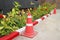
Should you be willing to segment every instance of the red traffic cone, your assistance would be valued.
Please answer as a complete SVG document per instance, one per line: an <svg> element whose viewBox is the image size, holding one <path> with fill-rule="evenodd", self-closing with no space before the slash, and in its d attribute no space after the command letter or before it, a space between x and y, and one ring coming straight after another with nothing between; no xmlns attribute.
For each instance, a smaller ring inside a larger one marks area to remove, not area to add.
<svg viewBox="0 0 60 40"><path fill-rule="evenodd" d="M56 14L56 8L55 8L53 13Z"/></svg>
<svg viewBox="0 0 60 40"><path fill-rule="evenodd" d="M11 40L13 39L8 39Z"/></svg>
<svg viewBox="0 0 60 40"><path fill-rule="evenodd" d="M32 17L30 13L28 13L27 23L26 24L26 28L24 32L23 31L22 36L26 36L27 37L32 38L38 33L34 31L33 26Z"/></svg>

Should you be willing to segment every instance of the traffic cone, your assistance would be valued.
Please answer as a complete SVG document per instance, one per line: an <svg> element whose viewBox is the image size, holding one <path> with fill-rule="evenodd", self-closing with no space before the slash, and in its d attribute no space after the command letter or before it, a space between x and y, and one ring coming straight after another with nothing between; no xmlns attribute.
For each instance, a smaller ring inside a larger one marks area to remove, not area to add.
<svg viewBox="0 0 60 40"><path fill-rule="evenodd" d="M13 39L8 39L11 40Z"/></svg>
<svg viewBox="0 0 60 40"><path fill-rule="evenodd" d="M38 32L34 31L33 26L32 17L29 11L28 16L26 26L25 30L22 34L22 36L29 37L29 38L33 38L37 33Z"/></svg>
<svg viewBox="0 0 60 40"><path fill-rule="evenodd" d="M53 14L56 14L56 9L55 7Z"/></svg>

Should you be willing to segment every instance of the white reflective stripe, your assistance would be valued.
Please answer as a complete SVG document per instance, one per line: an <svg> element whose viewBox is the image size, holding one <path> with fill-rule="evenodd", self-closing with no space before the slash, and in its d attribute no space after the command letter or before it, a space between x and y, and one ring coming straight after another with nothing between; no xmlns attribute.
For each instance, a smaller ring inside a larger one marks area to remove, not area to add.
<svg viewBox="0 0 60 40"><path fill-rule="evenodd" d="M47 16L42 16L45 18L47 18Z"/></svg>
<svg viewBox="0 0 60 40"><path fill-rule="evenodd" d="M33 26L32 22L31 24L26 24L26 26Z"/></svg>
<svg viewBox="0 0 60 40"><path fill-rule="evenodd" d="M43 20L40 19L35 20L39 22Z"/></svg>
<svg viewBox="0 0 60 40"><path fill-rule="evenodd" d="M32 18L32 16L28 16L28 18Z"/></svg>
<svg viewBox="0 0 60 40"><path fill-rule="evenodd" d="M22 27L24 28L21 28L15 31L17 32L21 33L20 34L24 31L26 27Z"/></svg>

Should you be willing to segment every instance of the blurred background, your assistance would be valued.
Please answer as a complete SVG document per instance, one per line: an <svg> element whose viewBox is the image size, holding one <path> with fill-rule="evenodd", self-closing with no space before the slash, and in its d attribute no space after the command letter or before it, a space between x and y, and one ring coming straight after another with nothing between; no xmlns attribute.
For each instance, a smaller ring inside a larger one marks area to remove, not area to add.
<svg viewBox="0 0 60 40"><path fill-rule="evenodd" d="M58 9L59 7L60 9L60 0L4 0L0 0L0 13L6 14L8 12L14 7L13 3L15 2L13 1L17 1L21 6L20 9L24 9L31 8L38 7L39 3L41 6L44 2L48 2L53 4L56 3Z"/></svg>

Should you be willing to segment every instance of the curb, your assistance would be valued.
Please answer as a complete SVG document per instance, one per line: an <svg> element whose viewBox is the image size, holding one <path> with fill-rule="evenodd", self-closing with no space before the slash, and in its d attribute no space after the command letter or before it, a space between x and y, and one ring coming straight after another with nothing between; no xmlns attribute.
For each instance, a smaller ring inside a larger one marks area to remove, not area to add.
<svg viewBox="0 0 60 40"><path fill-rule="evenodd" d="M0 39L1 40L9 40L14 38L22 34L22 33L25 29L27 27L23 26L25 27L19 29L14 32L13 32L10 34L1 38ZM45 15L38 19L33 22L33 26L34 26L48 17L52 15L54 10L53 9L50 13Z"/></svg>
<svg viewBox="0 0 60 40"><path fill-rule="evenodd" d="M49 14L47 14L43 16L39 19L35 20L33 23L33 25L35 25L47 18L47 17L51 15L51 13Z"/></svg>

